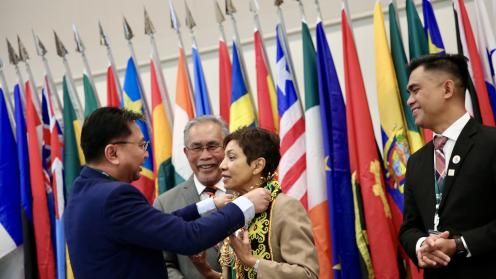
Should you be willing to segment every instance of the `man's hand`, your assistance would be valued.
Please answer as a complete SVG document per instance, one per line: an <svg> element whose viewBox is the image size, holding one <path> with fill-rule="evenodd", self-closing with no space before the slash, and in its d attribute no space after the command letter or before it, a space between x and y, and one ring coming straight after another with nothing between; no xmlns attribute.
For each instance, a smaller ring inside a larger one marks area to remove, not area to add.
<svg viewBox="0 0 496 279"><path fill-rule="evenodd" d="M449 231L445 231L440 234L436 235L431 234L430 236L425 239L420 248L417 252L417 256L418 262L420 267L425 268L433 268L442 267L448 265L450 258L445 252L447 251L447 245L451 239L448 239L449 235Z"/></svg>
<svg viewBox="0 0 496 279"><path fill-rule="evenodd" d="M219 209L223 207L228 203L232 201L234 198L235 197L231 194L226 194L218 197L217 196L213 198L216 208Z"/></svg>
<svg viewBox="0 0 496 279"><path fill-rule="evenodd" d="M207 254L205 250L199 253L200 254L193 255L189 257L192 262L196 268L205 278L210 279L217 279L220 277L220 273L219 273L212 269L208 263L206 258Z"/></svg>
<svg viewBox="0 0 496 279"><path fill-rule="evenodd" d="M450 239L440 238L435 241L435 245L437 249L445 254L450 257L454 255L456 252L456 244L454 239Z"/></svg>
<svg viewBox="0 0 496 279"><path fill-rule="evenodd" d="M243 196L247 198L254 204L255 210L256 213L260 213L265 211L268 207L271 200L271 195L269 190L262 188L257 188L253 190L252 190L245 194Z"/></svg>

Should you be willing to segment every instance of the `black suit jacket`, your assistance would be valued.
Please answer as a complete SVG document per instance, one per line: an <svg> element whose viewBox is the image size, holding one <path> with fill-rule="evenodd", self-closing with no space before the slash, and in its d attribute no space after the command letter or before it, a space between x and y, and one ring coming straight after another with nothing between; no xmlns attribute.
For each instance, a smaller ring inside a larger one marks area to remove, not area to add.
<svg viewBox="0 0 496 279"><path fill-rule="evenodd" d="M445 180L445 188L439 210L440 221L438 231L449 231L451 235L462 235L472 256L468 258L463 256L454 256L447 267L438 269L425 269L425 278L484 278L496 276L496 129L480 125L471 118L462 131L455 144L448 166L448 171ZM428 230L433 228L435 209L434 170L433 158L434 150L433 143L430 142L411 156L408 162L406 176L404 218L399 235L401 243L411 258L417 263L415 248L416 243L420 237L428 236ZM456 164L453 158L459 155L460 161ZM454 171L453 175L448 174Z"/></svg>
<svg viewBox="0 0 496 279"><path fill-rule="evenodd" d="M214 245L244 225L243 212L234 204L228 204L223 208L204 217L200 218L195 204L189 205L170 214L166 214L150 206L139 190L127 183L116 181L91 168L84 167L79 177L75 180L71 196L64 214L65 230L70 259L75 277L79 279L90 278L168 278L161 250L165 250L188 255L195 254Z"/></svg>

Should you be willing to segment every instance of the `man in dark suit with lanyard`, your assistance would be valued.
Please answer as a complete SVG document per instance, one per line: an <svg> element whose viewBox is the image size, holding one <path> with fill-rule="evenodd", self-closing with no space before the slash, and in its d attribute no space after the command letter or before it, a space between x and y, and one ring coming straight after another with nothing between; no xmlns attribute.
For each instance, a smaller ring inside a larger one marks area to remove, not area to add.
<svg viewBox="0 0 496 279"><path fill-rule="evenodd" d="M150 143L145 141L138 124L142 119L141 115L133 112L116 108L107 107L96 110L86 119L82 129L81 144L87 163L80 175L74 182L71 196L64 214L65 230L71 264L76 278L168 278L161 250L165 250L188 255L195 254L214 245L239 228L250 222L256 212L263 212L267 207L271 198L268 191L252 191L228 204L226 197L210 198L167 214L152 207L141 192L129 183L139 178L142 164L148 155L147 148Z"/></svg>
<svg viewBox="0 0 496 279"><path fill-rule="evenodd" d="M459 55L429 55L412 61L409 66L410 75L408 89L410 95L408 102L418 126L432 130L434 134L433 141L428 143L409 158L406 175L404 218L399 235L401 243L409 255L420 267L425 268L425 278L485 278L496 275L496 128L483 126L469 116L465 109L465 91L467 87L469 74L466 59Z"/></svg>

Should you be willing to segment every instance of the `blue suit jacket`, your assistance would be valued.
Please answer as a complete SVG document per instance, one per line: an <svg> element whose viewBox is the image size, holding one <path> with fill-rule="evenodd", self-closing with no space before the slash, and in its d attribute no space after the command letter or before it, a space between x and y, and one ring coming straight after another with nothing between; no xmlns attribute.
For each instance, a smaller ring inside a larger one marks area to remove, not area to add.
<svg viewBox="0 0 496 279"><path fill-rule="evenodd" d="M231 204L201 219L194 204L178 210L170 214L166 214L150 206L141 192L129 184L117 181L91 168L84 167L73 185L73 189L64 216L66 238L72 267L76 278L168 278L161 250L165 250L181 254L191 255L211 247L244 225L244 217L242 212L236 205Z"/></svg>

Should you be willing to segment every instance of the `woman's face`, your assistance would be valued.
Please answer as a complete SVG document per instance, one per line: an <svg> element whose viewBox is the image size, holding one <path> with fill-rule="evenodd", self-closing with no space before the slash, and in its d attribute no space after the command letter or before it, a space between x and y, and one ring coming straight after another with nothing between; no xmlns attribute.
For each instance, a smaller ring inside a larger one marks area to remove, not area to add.
<svg viewBox="0 0 496 279"><path fill-rule="evenodd" d="M256 171L256 159L248 165L247 158L237 141L233 140L227 144L225 151L225 156L220 165L223 181L226 189L232 190L243 194L247 192L260 181L260 177L259 171Z"/></svg>

